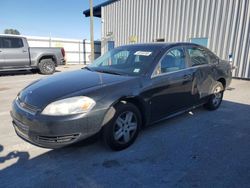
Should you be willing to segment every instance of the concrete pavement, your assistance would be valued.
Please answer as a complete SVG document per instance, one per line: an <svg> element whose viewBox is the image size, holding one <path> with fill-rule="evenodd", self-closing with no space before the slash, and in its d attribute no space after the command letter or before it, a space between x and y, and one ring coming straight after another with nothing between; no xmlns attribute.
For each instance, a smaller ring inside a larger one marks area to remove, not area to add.
<svg viewBox="0 0 250 188"><path fill-rule="evenodd" d="M11 124L11 119L9 114L11 102L24 86L44 75L30 74L6 75L0 77L0 187L124 187L250 187L250 85L250 81L232 80L231 89L225 92L224 100L220 108L216 111L210 112L201 108L149 127L142 131L134 144L126 150L118 152L113 152L105 148L100 140L81 146L73 146L56 150L43 149L29 144L17 137ZM61 72L81 68L78 66L67 66L70 68L60 67Z"/></svg>

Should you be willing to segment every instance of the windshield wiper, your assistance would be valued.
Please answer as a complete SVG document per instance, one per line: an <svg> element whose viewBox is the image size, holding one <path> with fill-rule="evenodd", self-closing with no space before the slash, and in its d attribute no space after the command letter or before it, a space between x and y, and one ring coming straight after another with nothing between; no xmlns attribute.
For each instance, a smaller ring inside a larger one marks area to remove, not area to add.
<svg viewBox="0 0 250 188"><path fill-rule="evenodd" d="M111 74L118 75L123 75L120 73L108 70L95 70L98 72Z"/></svg>
<svg viewBox="0 0 250 188"><path fill-rule="evenodd" d="M91 71L94 71L92 69L87 66L86 66L81 69L84 69Z"/></svg>
<svg viewBox="0 0 250 188"><path fill-rule="evenodd" d="M81 69L86 69L86 70L98 72L110 74L118 75L122 75L122 73L115 72L110 70L95 70L97 69L94 70L87 66L86 66Z"/></svg>

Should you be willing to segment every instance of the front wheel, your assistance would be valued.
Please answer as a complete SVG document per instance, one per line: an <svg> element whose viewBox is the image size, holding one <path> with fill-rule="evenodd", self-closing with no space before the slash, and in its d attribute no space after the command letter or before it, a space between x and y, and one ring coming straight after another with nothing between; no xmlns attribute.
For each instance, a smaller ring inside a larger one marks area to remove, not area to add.
<svg viewBox="0 0 250 188"><path fill-rule="evenodd" d="M214 110L218 109L221 103L223 98L224 88L222 84L222 83L217 81L215 85L212 90L213 92L213 93L209 98L208 102L204 105L205 108L209 110Z"/></svg>
<svg viewBox="0 0 250 188"><path fill-rule="evenodd" d="M53 60L51 59L42 59L39 64L38 67L41 74L50 75L48 74L53 74L55 71L55 64Z"/></svg>
<svg viewBox="0 0 250 188"><path fill-rule="evenodd" d="M110 122L108 124L104 125L103 132L103 137L104 141L111 149L116 150L121 150L126 148L130 146L136 139L138 135L141 125L142 121L141 120L141 115L137 107L134 105L130 103L122 103L122 102L115 106L116 113Z"/></svg>

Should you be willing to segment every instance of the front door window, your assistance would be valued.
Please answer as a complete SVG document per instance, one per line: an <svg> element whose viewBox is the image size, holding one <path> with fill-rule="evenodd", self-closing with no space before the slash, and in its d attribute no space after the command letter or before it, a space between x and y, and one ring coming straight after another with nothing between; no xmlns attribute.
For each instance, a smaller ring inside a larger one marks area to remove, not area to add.
<svg viewBox="0 0 250 188"><path fill-rule="evenodd" d="M185 53L183 49L184 48L173 48L166 52L166 53L160 61L154 73L154 76L160 75L162 74L169 73L181 70L186 68Z"/></svg>

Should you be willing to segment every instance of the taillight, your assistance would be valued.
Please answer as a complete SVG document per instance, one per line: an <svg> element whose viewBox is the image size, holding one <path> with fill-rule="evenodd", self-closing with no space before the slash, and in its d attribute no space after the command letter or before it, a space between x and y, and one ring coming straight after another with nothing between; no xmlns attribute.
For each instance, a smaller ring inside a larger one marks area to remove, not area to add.
<svg viewBox="0 0 250 188"><path fill-rule="evenodd" d="M61 48L61 52L63 56L64 58L65 56L65 52L64 48Z"/></svg>

